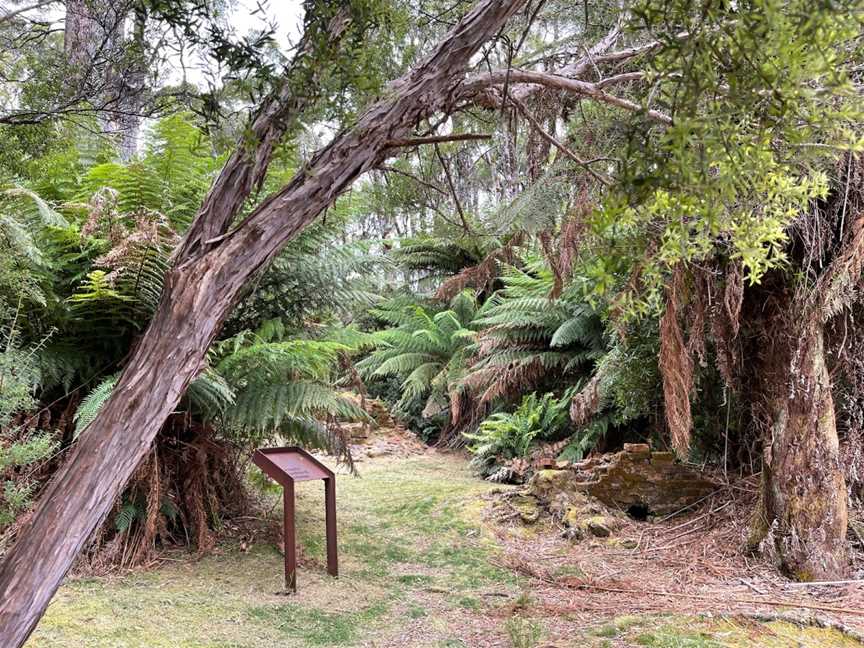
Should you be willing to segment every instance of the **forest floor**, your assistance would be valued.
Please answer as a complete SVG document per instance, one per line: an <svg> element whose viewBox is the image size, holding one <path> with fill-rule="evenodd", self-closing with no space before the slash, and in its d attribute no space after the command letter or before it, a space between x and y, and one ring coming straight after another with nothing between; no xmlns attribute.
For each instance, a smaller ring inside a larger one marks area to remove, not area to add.
<svg viewBox="0 0 864 648"><path fill-rule="evenodd" d="M72 578L61 588L27 648L257 648L317 646L520 648L645 646L654 648L837 647L864 646L852 636L864 631L864 588L857 584L806 589L788 584L766 566L716 552L724 527L718 505L660 523L632 522L612 541L568 542L548 520L527 526L499 521L492 513L496 487L471 476L465 457L422 449L403 438L369 452L359 464L360 478L341 476L338 481L340 578L326 575L323 527L323 488L313 481L298 485L298 543L302 550L297 595L282 595L282 557L273 541L281 512L277 499L253 536L233 535L212 554L195 561L186 554L167 554L159 567L105 578ZM835 627L818 627L809 623L815 618ZM734 506L724 506L726 514L735 516Z"/></svg>

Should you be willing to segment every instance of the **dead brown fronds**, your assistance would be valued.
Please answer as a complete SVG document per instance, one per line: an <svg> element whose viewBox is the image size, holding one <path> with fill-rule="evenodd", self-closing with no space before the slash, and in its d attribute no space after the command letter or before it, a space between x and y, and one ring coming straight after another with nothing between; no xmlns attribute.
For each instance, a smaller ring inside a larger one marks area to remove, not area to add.
<svg viewBox="0 0 864 648"><path fill-rule="evenodd" d="M436 298L445 301L449 301L463 290L470 287L479 290L491 291L493 283L500 275L502 265L507 264L512 265L516 258L516 251L525 241L526 236L524 232L516 232L505 244L488 254L479 264L465 268L457 274L445 280L436 292Z"/></svg>
<svg viewBox="0 0 864 648"><path fill-rule="evenodd" d="M670 430L672 446L681 457L685 457L689 449L692 424L690 404L690 396L693 386L693 362L690 356L679 319L679 314L685 294L685 270L679 265L675 270L666 292L666 308L660 323L660 348L659 365L662 378L667 424Z"/></svg>
<svg viewBox="0 0 864 648"><path fill-rule="evenodd" d="M735 374L739 364L740 350L737 338L740 330L740 318L744 295L743 270L740 263L730 263L726 265L723 275L725 283L722 304L718 304L712 309L710 326L712 339L716 350L716 360L717 366L727 388L734 389L737 385Z"/></svg>
<svg viewBox="0 0 864 648"><path fill-rule="evenodd" d="M172 417L160 433L152 451L136 471L126 489L92 540L77 567L78 571L90 574L101 574L158 563L164 551L179 547L193 549L197 555L205 554L214 547L218 528L226 521L247 514L248 498L242 470L242 457L234 446L216 437L212 428L179 414Z"/></svg>
<svg viewBox="0 0 864 648"><path fill-rule="evenodd" d="M583 186L568 216L561 226L560 232L557 236L549 230L544 230L537 235L543 254L546 259L553 274L554 282L552 291L549 296L551 300L560 296L573 268L585 230L585 218L592 211L594 206L589 197L587 187Z"/></svg>
<svg viewBox="0 0 864 648"><path fill-rule="evenodd" d="M848 234L842 243L836 257L822 274L814 287L808 310L814 313L824 323L837 315L856 298L864 268L864 214L858 214L851 224Z"/></svg>
<svg viewBox="0 0 864 648"><path fill-rule="evenodd" d="M598 370L584 388L574 396L570 406L570 417L576 427L580 427L584 425L598 412L602 402L601 385L602 378L601 371Z"/></svg>

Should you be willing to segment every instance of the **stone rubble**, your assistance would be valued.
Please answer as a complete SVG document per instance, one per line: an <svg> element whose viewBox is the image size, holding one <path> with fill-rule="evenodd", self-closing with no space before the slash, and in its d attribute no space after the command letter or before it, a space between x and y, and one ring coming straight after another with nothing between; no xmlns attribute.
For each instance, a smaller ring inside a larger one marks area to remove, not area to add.
<svg viewBox="0 0 864 648"><path fill-rule="evenodd" d="M715 491L718 486L700 472L676 461L673 452L652 452L648 444L626 444L621 452L599 456L571 465L552 464L554 467L537 470L523 489L503 493L506 505L524 524L534 524L544 511L563 524L565 536L574 540L592 537L617 541L613 536L624 524L628 516L639 519L670 514L697 503Z"/></svg>

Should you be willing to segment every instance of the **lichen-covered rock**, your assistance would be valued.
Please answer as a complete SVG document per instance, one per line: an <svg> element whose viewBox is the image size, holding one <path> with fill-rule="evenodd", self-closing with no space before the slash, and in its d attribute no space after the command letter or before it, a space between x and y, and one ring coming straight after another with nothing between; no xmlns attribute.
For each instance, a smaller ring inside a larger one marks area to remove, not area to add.
<svg viewBox="0 0 864 648"><path fill-rule="evenodd" d="M591 536L603 538L609 537L623 526L623 515L609 510L596 500L581 494L581 499L575 499L573 503L561 516L561 520L565 527L565 536L571 539L578 540Z"/></svg>
<svg viewBox="0 0 864 648"><path fill-rule="evenodd" d="M548 505L554 499L562 494L572 494L584 492L584 486L580 484L576 475L572 470L552 469L544 469L536 472L527 485L528 491L543 503Z"/></svg>
<svg viewBox="0 0 864 648"><path fill-rule="evenodd" d="M596 537L610 537L614 528L617 528L617 522L614 518L603 516L594 516L594 517L586 519L583 523L589 532Z"/></svg>
<svg viewBox="0 0 864 648"><path fill-rule="evenodd" d="M510 504L517 513L522 521L527 524L533 524L539 519L541 512L541 508L540 504L536 498L529 494L517 494L509 499Z"/></svg>
<svg viewBox="0 0 864 648"><path fill-rule="evenodd" d="M612 547L630 550L638 548L638 542L635 540L627 538L624 539L615 537L611 537L606 540L606 544Z"/></svg>

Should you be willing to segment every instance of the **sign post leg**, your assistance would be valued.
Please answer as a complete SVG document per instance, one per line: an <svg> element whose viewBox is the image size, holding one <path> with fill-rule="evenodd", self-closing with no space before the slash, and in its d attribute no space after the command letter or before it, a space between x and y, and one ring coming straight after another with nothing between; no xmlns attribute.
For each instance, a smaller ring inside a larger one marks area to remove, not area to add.
<svg viewBox="0 0 864 648"><path fill-rule="evenodd" d="M327 559L327 565L328 573L332 576L338 576L337 540L336 517L335 479L332 477L324 479L325 489L325 507L326 529Z"/></svg>
<svg viewBox="0 0 864 648"><path fill-rule="evenodd" d="M284 542L285 586L287 591L296 593L296 570L297 566L296 559L295 518L295 504L294 483L289 481L284 487L283 492L283 512L284 518L283 522Z"/></svg>

